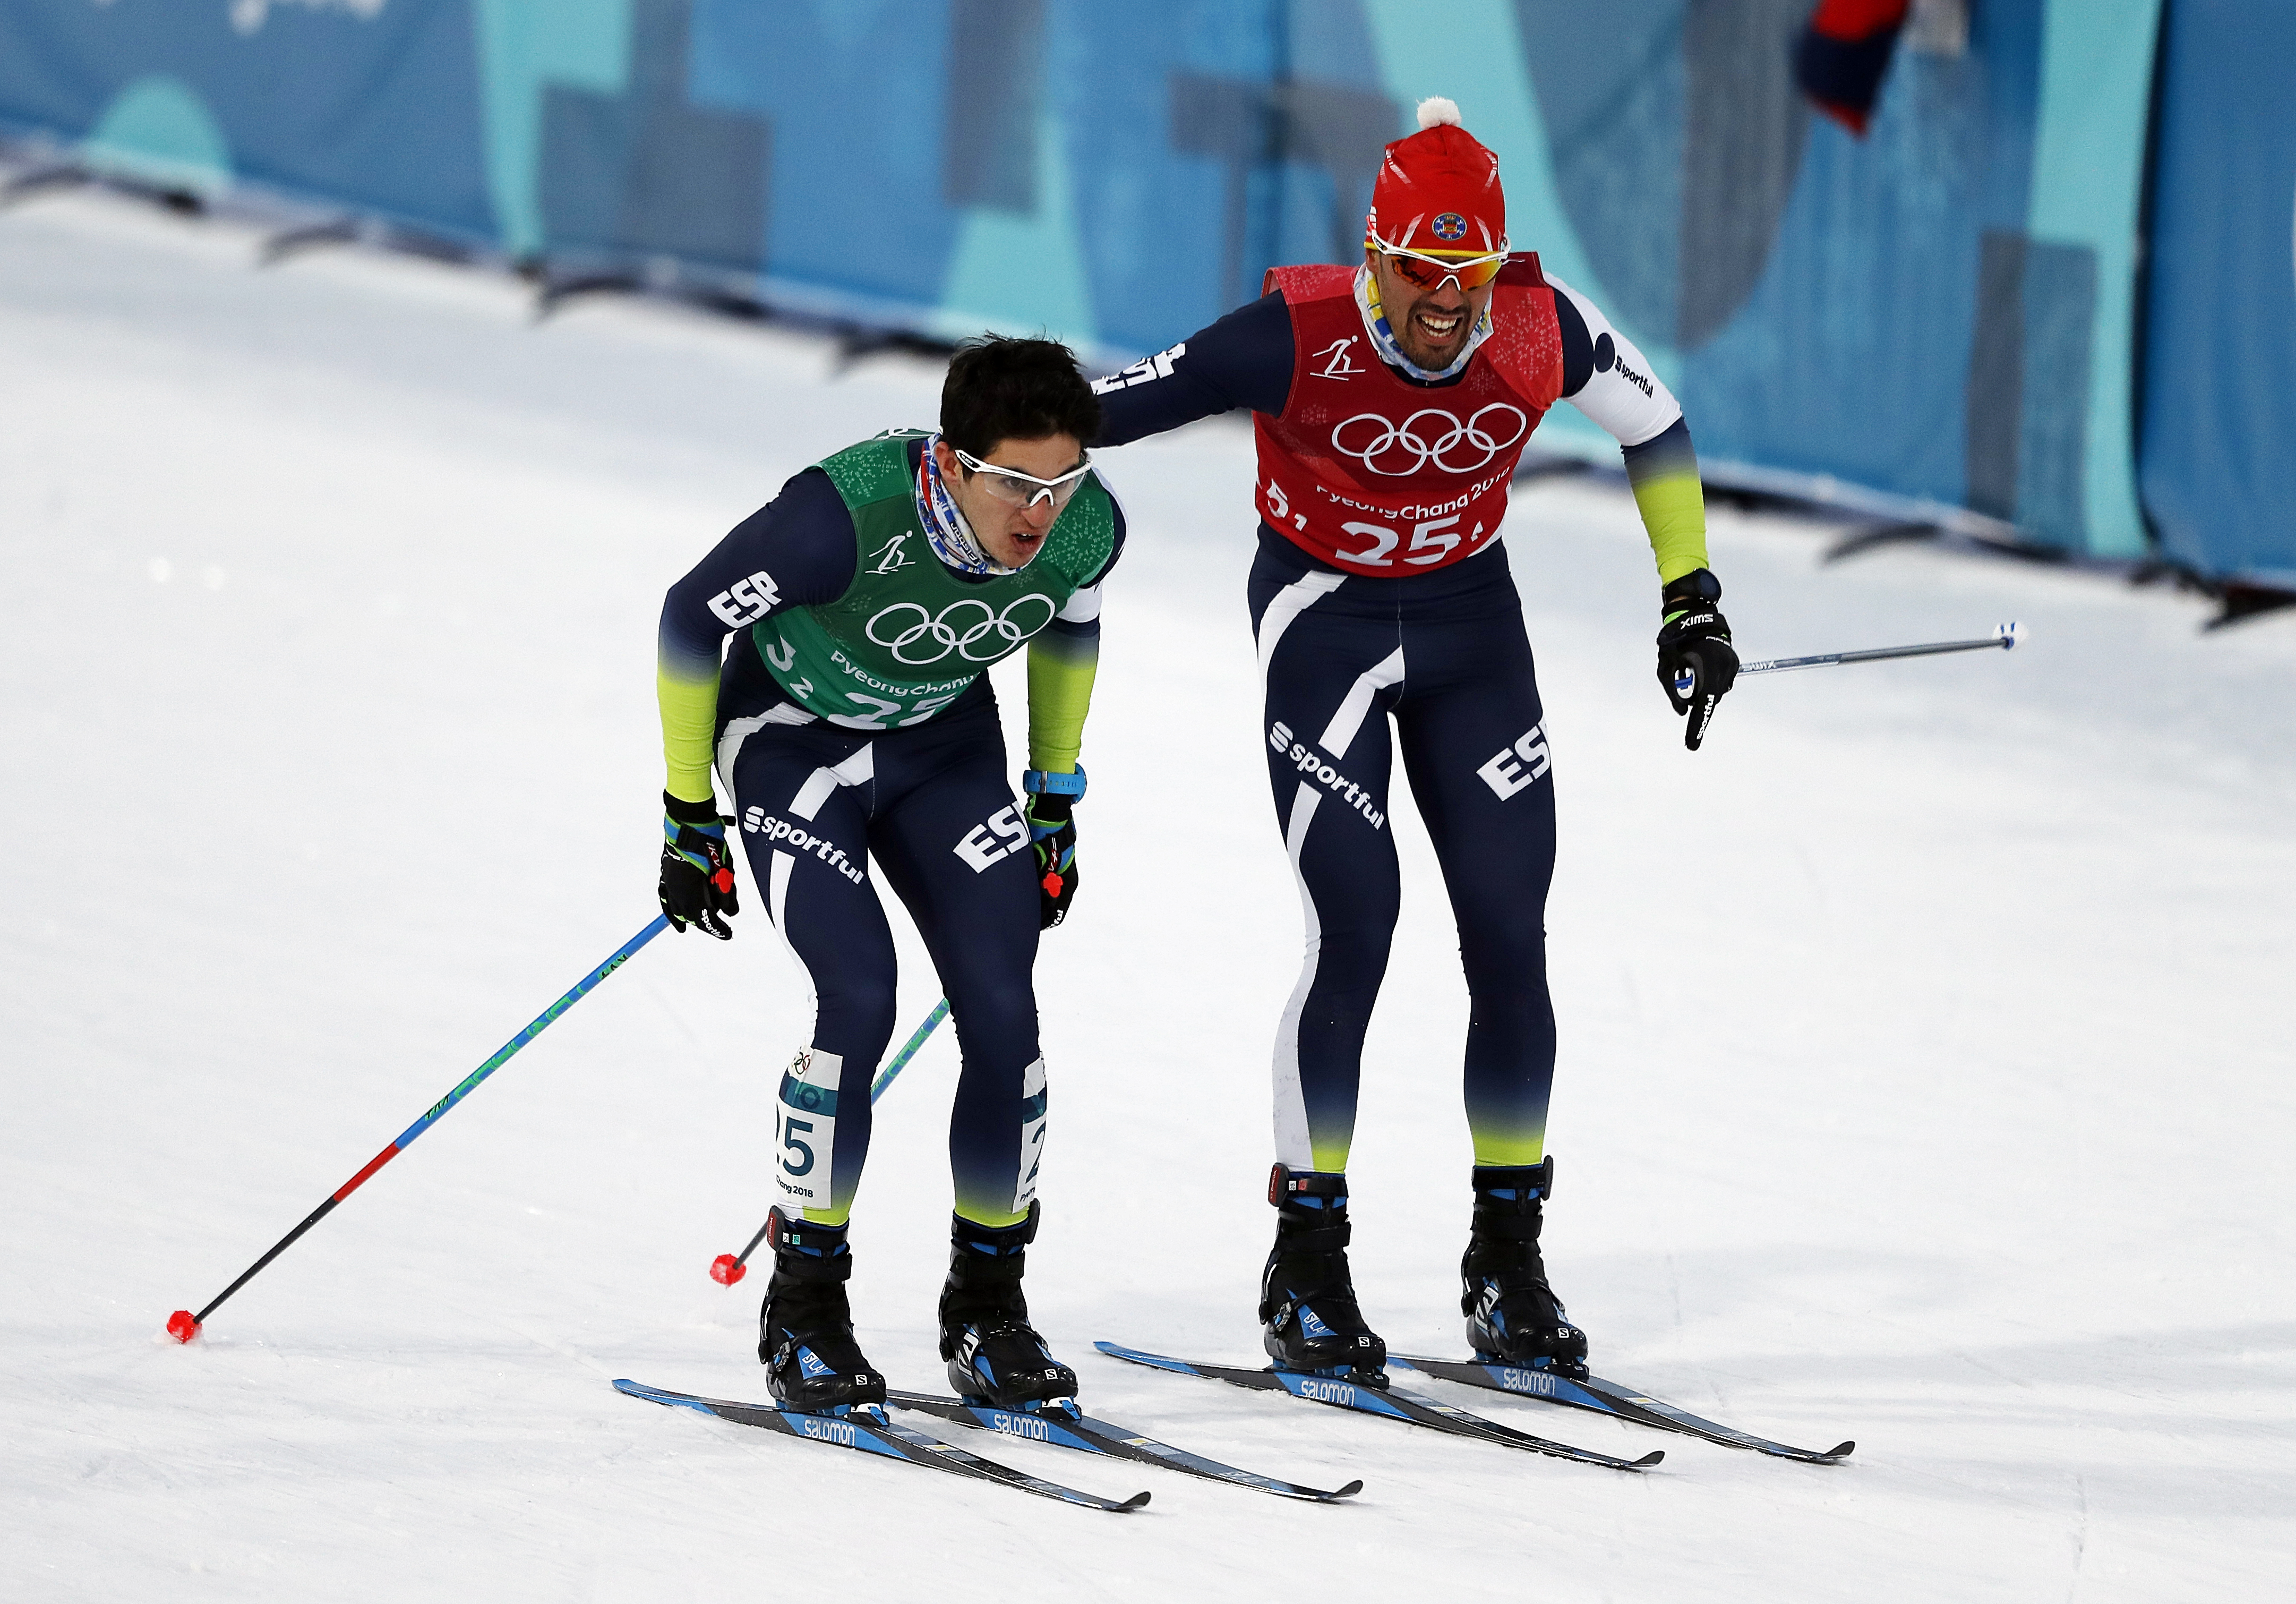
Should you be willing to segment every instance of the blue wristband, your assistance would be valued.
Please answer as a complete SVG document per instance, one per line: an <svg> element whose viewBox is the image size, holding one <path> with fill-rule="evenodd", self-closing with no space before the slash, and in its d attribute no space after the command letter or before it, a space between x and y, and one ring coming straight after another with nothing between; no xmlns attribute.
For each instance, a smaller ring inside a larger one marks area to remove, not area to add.
<svg viewBox="0 0 2296 1604"><path fill-rule="evenodd" d="M1032 794L1050 794L1080 798L1086 794L1086 775L1079 764L1072 774L1029 769L1022 773L1022 790Z"/></svg>

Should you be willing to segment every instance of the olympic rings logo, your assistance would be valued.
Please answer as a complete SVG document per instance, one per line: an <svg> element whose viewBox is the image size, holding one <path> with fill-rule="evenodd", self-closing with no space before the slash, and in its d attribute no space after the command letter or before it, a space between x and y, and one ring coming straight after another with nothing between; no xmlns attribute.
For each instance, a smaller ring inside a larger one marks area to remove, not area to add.
<svg viewBox="0 0 2296 1604"><path fill-rule="evenodd" d="M1397 425L1375 412L1357 415L1335 426L1331 438L1334 450L1361 462L1374 474L1398 478L1418 473L1430 465L1451 474L1472 473L1490 465L1499 454L1521 441L1529 431L1529 419L1523 411L1506 403L1490 403L1476 410L1464 424L1447 410L1422 408ZM1357 430L1358 444L1349 444L1345 436L1358 424L1370 424L1374 432L1365 437ZM1430 419L1430 429L1423 432L1417 425ZM1480 453L1470 461L1465 457L1469 451Z"/></svg>
<svg viewBox="0 0 2296 1604"><path fill-rule="evenodd" d="M1058 609L1048 596L1032 593L1012 601L1000 613L981 599L964 598L947 605L937 616L917 603L897 603L870 618L864 630L869 641L890 649L897 661L912 666L939 662L955 651L969 662L988 664L1006 655L1050 622ZM1033 605L1045 610L1037 623L1023 627L1013 615ZM973 648L986 639L991 649L983 654ZM901 614L914 614L913 621L900 622ZM879 632L884 625L891 633Z"/></svg>

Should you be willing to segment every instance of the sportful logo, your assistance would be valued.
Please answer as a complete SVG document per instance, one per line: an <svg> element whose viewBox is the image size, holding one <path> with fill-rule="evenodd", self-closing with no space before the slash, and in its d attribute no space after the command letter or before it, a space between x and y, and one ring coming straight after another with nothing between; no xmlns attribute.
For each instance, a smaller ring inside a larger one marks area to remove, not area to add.
<svg viewBox="0 0 2296 1604"><path fill-rule="evenodd" d="M1530 425L1527 413L1507 403L1490 403L1477 410L1464 423L1446 409L1427 408L1415 412L1398 425L1375 412L1358 415L1334 426L1331 438L1334 451L1361 462L1369 472L1379 476L1405 477L1431 467L1454 474L1476 473L1528 436Z"/></svg>
<svg viewBox="0 0 2296 1604"><path fill-rule="evenodd" d="M776 584L767 571L758 571L710 598L709 607L728 627L738 628L765 617L780 600Z"/></svg>
<svg viewBox="0 0 2296 1604"><path fill-rule="evenodd" d="M1652 380L1630 368L1618 354L1616 344L1611 333L1606 331L1595 340L1593 366L1595 373L1604 374L1615 369L1620 377L1641 391L1645 396L1655 399Z"/></svg>
<svg viewBox="0 0 2296 1604"><path fill-rule="evenodd" d="M873 575L886 575L913 563L915 560L904 550L906 543L915 531L905 531L892 536L877 552L872 554L873 565L868 572Z"/></svg>
<svg viewBox="0 0 2296 1604"><path fill-rule="evenodd" d="M1383 825L1384 813L1374 806L1374 793L1351 781L1304 743L1294 740L1290 728L1280 720L1271 726L1268 740L1272 750L1292 762L1304 778L1312 779L1341 796L1377 830Z"/></svg>
<svg viewBox="0 0 2296 1604"><path fill-rule="evenodd" d="M865 883L865 869L849 862L846 851L824 837L816 836L803 827L767 815L761 807L752 805L743 813L742 827L747 832L764 835L769 843L784 848L792 853L809 852L856 884Z"/></svg>
<svg viewBox="0 0 2296 1604"><path fill-rule="evenodd" d="M1350 348L1357 342L1358 336L1342 336L1313 356L1311 360L1323 364L1315 370L1316 376L1343 379L1365 370L1353 363Z"/></svg>
<svg viewBox="0 0 2296 1604"><path fill-rule="evenodd" d="M917 603L896 603L870 618L864 630L870 641L890 649L896 660L908 665L925 665L939 662L955 652L970 662L988 663L1003 658L1048 624L1058 610L1050 598L1039 592L1015 598L999 613L984 601L967 597L950 604L935 615ZM1022 609L1042 607L1042 616L1029 624ZM989 648L985 653L973 649L985 641Z"/></svg>

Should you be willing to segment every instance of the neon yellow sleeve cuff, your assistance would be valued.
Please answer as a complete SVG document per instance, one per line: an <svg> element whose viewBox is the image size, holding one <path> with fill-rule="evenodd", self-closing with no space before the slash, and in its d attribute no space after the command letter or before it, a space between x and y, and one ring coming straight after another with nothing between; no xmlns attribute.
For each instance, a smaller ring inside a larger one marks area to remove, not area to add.
<svg viewBox="0 0 2296 1604"><path fill-rule="evenodd" d="M1047 632L1031 641L1029 649L1029 768L1051 772L1073 773L1080 757L1082 733L1096 675L1098 639Z"/></svg>
<svg viewBox="0 0 2296 1604"><path fill-rule="evenodd" d="M1624 450L1625 468L1656 559L1662 586L1709 564L1702 489L1696 457L1685 422L1680 419L1654 439Z"/></svg>
<svg viewBox="0 0 2296 1604"><path fill-rule="evenodd" d="M1709 567L1702 481L1693 474L1634 481L1634 493L1652 548L1662 586L1699 569Z"/></svg>
<svg viewBox="0 0 2296 1604"><path fill-rule="evenodd" d="M714 671L705 678L689 679L677 675L668 662L658 664L657 692L662 728L668 792L684 802L708 802L713 800L711 776L718 681Z"/></svg>

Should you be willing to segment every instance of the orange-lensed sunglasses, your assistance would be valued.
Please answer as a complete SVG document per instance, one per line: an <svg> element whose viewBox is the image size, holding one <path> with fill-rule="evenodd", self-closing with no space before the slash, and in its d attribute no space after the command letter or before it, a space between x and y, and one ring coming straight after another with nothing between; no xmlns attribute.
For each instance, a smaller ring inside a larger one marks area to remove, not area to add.
<svg viewBox="0 0 2296 1604"><path fill-rule="evenodd" d="M1492 281L1505 266L1509 255L1504 242L1498 251L1451 257L1409 250L1388 243L1374 234L1367 237L1366 245L1391 260L1399 275L1414 286L1430 292L1439 288L1447 279L1456 279L1463 291L1474 290Z"/></svg>

